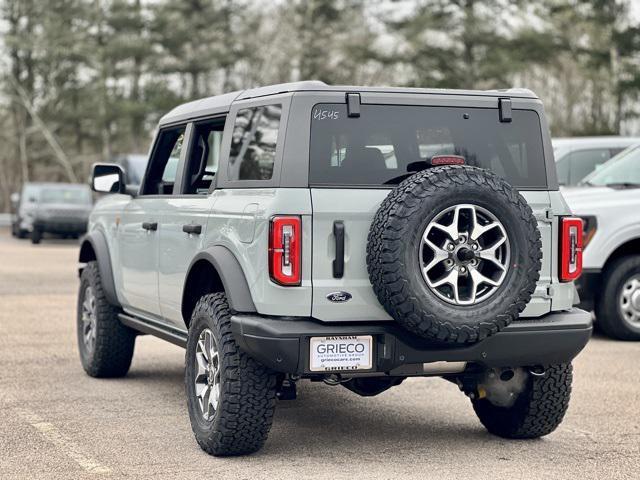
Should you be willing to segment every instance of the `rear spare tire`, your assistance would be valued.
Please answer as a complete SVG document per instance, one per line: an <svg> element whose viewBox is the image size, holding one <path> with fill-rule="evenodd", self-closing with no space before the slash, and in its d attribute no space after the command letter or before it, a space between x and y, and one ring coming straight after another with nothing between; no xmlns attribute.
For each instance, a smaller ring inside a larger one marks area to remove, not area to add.
<svg viewBox="0 0 640 480"><path fill-rule="evenodd" d="M434 341L460 344L477 342L501 330L514 320L525 307L534 292L539 276L542 252L541 239L533 212L523 197L505 181L489 171L469 166L442 166L422 171L404 181L394 189L382 203L373 220L368 237L367 262L370 279L377 297L388 313L399 323L411 332Z"/></svg>

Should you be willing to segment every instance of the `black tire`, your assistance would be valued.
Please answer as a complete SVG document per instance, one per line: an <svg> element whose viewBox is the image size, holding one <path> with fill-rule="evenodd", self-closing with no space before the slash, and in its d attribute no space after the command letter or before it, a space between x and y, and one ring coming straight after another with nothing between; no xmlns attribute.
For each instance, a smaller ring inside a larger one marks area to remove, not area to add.
<svg viewBox="0 0 640 480"><path fill-rule="evenodd" d="M559 364L548 367L543 377L530 375L526 389L521 393L513 406L508 408L494 406L486 399L472 400L473 407L480 421L489 432L500 437L511 439L528 439L541 437L554 431L561 423L567 410L570 398L572 378L572 364Z"/></svg>
<svg viewBox="0 0 640 480"><path fill-rule="evenodd" d="M93 261L88 263L83 270L81 277L77 308L77 338L81 362L86 373L93 377L108 378L121 377L126 375L130 367L133 355L136 335L134 331L123 325L118 318L119 309L110 304L107 300L103 290L97 262ZM84 335L83 306L87 296L87 287L90 287L95 301L95 339L92 346L86 344Z"/></svg>
<svg viewBox="0 0 640 480"><path fill-rule="evenodd" d="M220 456L241 455L256 452L264 445L271 427L276 403L277 379L276 374L240 350L231 331L230 312L226 297L222 292L203 296L196 305L191 318L185 361L185 384L190 421L196 440L202 449L211 455ZM196 351L199 338L204 329L209 329L212 333L218 350L220 393L217 407L209 420L204 417L196 395Z"/></svg>
<svg viewBox="0 0 640 480"><path fill-rule="evenodd" d="M448 166L426 169L407 179L395 188L382 203L372 223L368 237L367 262L370 279L377 297L388 313L405 328L418 335L438 342L460 344L477 342L501 330L513 321L526 306L535 290L541 265L542 247L536 220L526 200L506 182L489 171L469 166ZM427 285L420 270L420 245L422 234L429 222L446 209L458 204L474 204L492 213L503 225L508 235L511 250L508 271L501 285L493 295L481 302L467 306L451 304L438 297Z"/></svg>
<svg viewBox="0 0 640 480"><path fill-rule="evenodd" d="M595 303L596 323L601 331L610 337L621 340L634 341L640 340L640 324L636 325L626 320L620 305L620 301L625 283L635 276L640 277L640 255L631 255L617 259L607 266L603 274L603 287L600 291Z"/></svg>
<svg viewBox="0 0 640 480"><path fill-rule="evenodd" d="M43 232L42 231L38 229L34 229L31 233L31 243L34 244L39 244L41 241L43 236Z"/></svg>
<svg viewBox="0 0 640 480"><path fill-rule="evenodd" d="M20 239L24 239L27 237L28 233L28 231L21 229L19 229L17 235L18 238Z"/></svg>

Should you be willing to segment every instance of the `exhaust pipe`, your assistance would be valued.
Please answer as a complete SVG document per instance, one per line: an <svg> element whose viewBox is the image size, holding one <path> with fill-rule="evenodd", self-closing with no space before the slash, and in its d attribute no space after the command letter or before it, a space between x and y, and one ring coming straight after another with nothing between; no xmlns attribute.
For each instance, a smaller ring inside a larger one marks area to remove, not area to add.
<svg viewBox="0 0 640 480"><path fill-rule="evenodd" d="M423 373L431 375L436 375L451 374L460 373L464 371L468 362L456 362L439 361L435 362L423 363Z"/></svg>

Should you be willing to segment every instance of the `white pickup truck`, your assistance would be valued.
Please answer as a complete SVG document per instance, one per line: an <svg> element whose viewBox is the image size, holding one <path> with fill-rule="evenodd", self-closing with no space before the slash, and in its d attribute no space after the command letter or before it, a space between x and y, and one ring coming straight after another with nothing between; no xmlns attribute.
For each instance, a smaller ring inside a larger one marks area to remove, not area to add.
<svg viewBox="0 0 640 480"><path fill-rule="evenodd" d="M605 333L614 338L625 340L640 340L640 143L627 149L613 158L584 179L578 187L563 188L563 194L573 213L583 218L584 230L583 274L577 284L583 307L595 309L596 325Z"/></svg>

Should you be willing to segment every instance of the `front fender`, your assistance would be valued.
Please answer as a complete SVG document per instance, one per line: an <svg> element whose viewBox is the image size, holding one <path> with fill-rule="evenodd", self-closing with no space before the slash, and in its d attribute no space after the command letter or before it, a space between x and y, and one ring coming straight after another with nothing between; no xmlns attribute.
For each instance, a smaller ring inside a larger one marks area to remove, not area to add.
<svg viewBox="0 0 640 480"><path fill-rule="evenodd" d="M103 289L106 297L109 303L116 306L120 306L117 296L109 251L107 241L103 232L99 230L93 230L81 238L80 245L79 263L86 263L94 259L97 261ZM79 271L82 272L82 266Z"/></svg>

